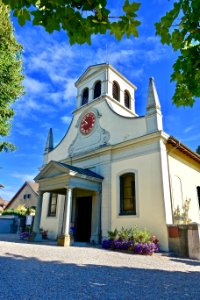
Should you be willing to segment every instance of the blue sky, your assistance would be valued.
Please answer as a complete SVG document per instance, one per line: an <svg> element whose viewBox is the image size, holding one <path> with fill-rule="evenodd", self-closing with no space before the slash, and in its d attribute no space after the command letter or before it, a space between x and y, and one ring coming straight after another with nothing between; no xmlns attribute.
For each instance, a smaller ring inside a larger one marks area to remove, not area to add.
<svg viewBox="0 0 200 300"><path fill-rule="evenodd" d="M76 102L76 89L73 84L81 74L85 71L88 66L106 62L106 57L113 66L133 83L137 86L136 97L136 113L144 116L149 77L153 75L161 104L163 116L164 130L195 151L200 142L200 132L199 128L200 122L200 101L198 100L192 108L176 108L171 101L174 90L174 84L170 83L170 76L176 55L170 47L161 45L159 37L155 36L154 24L171 6L173 1L158 0L142 1L139 16L142 24L139 28L139 38L130 38L117 42L113 37L97 35L92 37L92 46L86 45L69 45L67 35L63 32L56 32L50 35L42 28L29 25L20 27L14 18L13 22L17 39L24 47L23 60L25 78L24 85L27 93L14 104L15 114L11 133L7 140L13 142L17 148L16 152L0 153L0 182L6 187L0 191L0 196L9 201L26 180L31 180L36 176L43 161L44 148L49 128L53 128L55 145L59 142L66 132L74 111ZM122 0L108 1L111 8L112 15L118 15ZM106 56L106 44L108 49Z"/></svg>

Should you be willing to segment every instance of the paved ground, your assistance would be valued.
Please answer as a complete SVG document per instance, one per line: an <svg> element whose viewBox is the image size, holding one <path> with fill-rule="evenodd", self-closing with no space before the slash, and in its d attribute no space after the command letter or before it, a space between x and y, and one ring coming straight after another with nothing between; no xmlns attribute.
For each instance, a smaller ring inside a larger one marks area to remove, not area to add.
<svg viewBox="0 0 200 300"><path fill-rule="evenodd" d="M200 299L200 261L172 257L162 254L156 254L152 256L141 256L103 250L99 248L81 247L71 247L67 248L54 246L54 243L48 244L40 244L20 243L16 240L6 238L6 236L0 235L0 299L8 300L15 299L25 300L30 299L34 300L41 299L65 299L69 300L74 299L152 299Z"/></svg>

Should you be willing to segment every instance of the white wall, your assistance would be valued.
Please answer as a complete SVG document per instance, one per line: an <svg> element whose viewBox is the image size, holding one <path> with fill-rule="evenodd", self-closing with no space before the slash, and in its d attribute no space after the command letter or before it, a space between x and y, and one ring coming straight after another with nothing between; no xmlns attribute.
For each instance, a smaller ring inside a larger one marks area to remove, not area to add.
<svg viewBox="0 0 200 300"><path fill-rule="evenodd" d="M140 156L119 160L121 159L115 160L112 164L112 214L111 230L116 228L120 229L122 226L126 228L134 227L135 224L140 228L144 228L148 230L153 234L157 236L160 241L160 245L163 250L168 250L168 245L165 209L163 191L163 186L161 172L161 164L160 153L155 151L154 153L147 153ZM122 174L128 172L135 172L136 176L136 216L119 216L120 204L119 176Z"/></svg>
<svg viewBox="0 0 200 300"><path fill-rule="evenodd" d="M200 170L199 165L185 155L182 154L176 151L169 152L169 159L170 177L172 197L173 211L177 208L178 204L182 211L182 206L186 199L191 199L189 213L189 218L194 222L200 223L200 211L197 194L197 186L200 186Z"/></svg>
<svg viewBox="0 0 200 300"><path fill-rule="evenodd" d="M43 196L42 212L41 219L40 228L43 228L43 230L48 230L48 238L52 239L56 239L61 229L61 226L63 218L62 211L63 213L64 200L62 195L58 195L57 205L56 216L48 216L49 198L49 193L45 193Z"/></svg>

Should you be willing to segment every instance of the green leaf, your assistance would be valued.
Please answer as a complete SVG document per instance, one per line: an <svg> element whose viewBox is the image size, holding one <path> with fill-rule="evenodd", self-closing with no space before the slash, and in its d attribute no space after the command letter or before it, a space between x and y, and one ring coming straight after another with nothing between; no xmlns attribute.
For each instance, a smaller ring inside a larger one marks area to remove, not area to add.
<svg viewBox="0 0 200 300"><path fill-rule="evenodd" d="M171 41L172 45L175 51L179 49L184 47L184 37L185 35L183 31L178 31L180 30L176 29L173 32L171 38L172 36Z"/></svg>
<svg viewBox="0 0 200 300"><path fill-rule="evenodd" d="M22 9L15 9L14 12L14 16L17 17L18 17L18 23L22 26L24 26L27 20L31 21L29 20L31 20L30 11L29 13L28 9L24 8Z"/></svg>
<svg viewBox="0 0 200 300"><path fill-rule="evenodd" d="M114 35L118 41L121 40L121 39L123 35L122 26L120 22L116 23L118 22L113 22L110 26L110 33Z"/></svg>
<svg viewBox="0 0 200 300"><path fill-rule="evenodd" d="M141 4L142 3L135 2L131 3L130 4L128 0L126 0L124 4L123 9L127 16L134 17L136 16L135 12L138 10Z"/></svg>

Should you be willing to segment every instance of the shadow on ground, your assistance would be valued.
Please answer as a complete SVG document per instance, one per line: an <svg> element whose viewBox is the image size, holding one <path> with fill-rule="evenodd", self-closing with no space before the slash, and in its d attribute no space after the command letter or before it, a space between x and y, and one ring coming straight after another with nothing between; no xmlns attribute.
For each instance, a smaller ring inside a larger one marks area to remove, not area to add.
<svg viewBox="0 0 200 300"><path fill-rule="evenodd" d="M131 267L117 267L89 264L83 265L68 263L60 261L42 261L33 257L26 257L10 253L6 253L6 257L0 257L0 299L4 299L8 300L13 299L21 300L30 299L88 299L172 299L199 299L200 292L199 277L199 272L190 272L168 271L148 269L142 269Z"/></svg>

